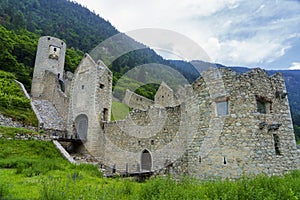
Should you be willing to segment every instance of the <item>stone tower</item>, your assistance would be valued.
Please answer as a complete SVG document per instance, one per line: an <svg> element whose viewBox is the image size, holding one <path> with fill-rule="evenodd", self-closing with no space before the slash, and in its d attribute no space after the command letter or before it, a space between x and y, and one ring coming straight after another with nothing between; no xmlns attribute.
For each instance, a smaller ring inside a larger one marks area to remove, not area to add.
<svg viewBox="0 0 300 200"><path fill-rule="evenodd" d="M31 94L33 98L37 98L40 97L43 92L44 87L43 83L43 79L46 71L52 72L53 73L58 76L63 76L64 68L65 55L66 49L66 45L62 40L52 37L48 36L44 36L39 39L37 53L35 63L33 76L32 81Z"/></svg>

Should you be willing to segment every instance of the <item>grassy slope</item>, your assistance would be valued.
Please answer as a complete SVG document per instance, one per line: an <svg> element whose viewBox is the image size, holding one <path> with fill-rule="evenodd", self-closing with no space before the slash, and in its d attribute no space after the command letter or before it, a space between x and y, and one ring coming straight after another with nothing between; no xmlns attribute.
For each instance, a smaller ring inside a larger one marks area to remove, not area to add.
<svg viewBox="0 0 300 200"><path fill-rule="evenodd" d="M15 76L13 74L6 72L0 70L0 113L1 113L6 116L10 117L27 125L30 125L37 126L38 123L35 115L31 108L30 104L30 100L27 99L24 95L22 90L18 84L13 80L15 80Z"/></svg>
<svg viewBox="0 0 300 200"><path fill-rule="evenodd" d="M184 177L179 181L168 178L158 177L142 183L138 183L128 179L106 179L101 176L96 167L89 165L74 165L67 162L55 148L51 142L31 141L21 141L0 139L0 199L53 199L57 200L72 199L175 199L300 199L300 171L296 171L282 177L271 177L259 176L255 178L245 178L235 181L223 180L225 181L205 181L199 182L190 178ZM2 128L1 135L11 135L13 130ZM16 129L17 132L21 130Z"/></svg>
<svg viewBox="0 0 300 200"><path fill-rule="evenodd" d="M116 101L112 102L112 114L111 119L112 121L117 120L121 120L125 119L128 114L130 110L130 108L126 105L122 103L118 102L114 102Z"/></svg>

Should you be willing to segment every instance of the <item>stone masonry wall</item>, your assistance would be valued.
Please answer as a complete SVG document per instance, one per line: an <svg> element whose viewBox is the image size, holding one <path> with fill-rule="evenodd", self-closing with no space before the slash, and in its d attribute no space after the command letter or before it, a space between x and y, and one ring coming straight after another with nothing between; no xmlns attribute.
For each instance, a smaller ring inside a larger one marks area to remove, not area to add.
<svg viewBox="0 0 300 200"><path fill-rule="evenodd" d="M163 81L158 89L157 93L155 95L155 104L157 104L164 107L173 107L179 105L179 104L174 94L174 91L167 85L166 85Z"/></svg>
<svg viewBox="0 0 300 200"><path fill-rule="evenodd" d="M127 89L125 95L123 102L123 103L127 105L131 108L145 110L149 108L150 106L154 105L154 101L153 101L135 93Z"/></svg>
<svg viewBox="0 0 300 200"><path fill-rule="evenodd" d="M103 63L95 63L87 53L75 72L71 87L68 120L68 132L74 134L86 134L79 131L86 130L88 134L84 146L89 152L100 159L104 156L104 151L99 151L99 149L103 149L104 141L103 132L101 126L102 121L110 121L111 103L112 97L111 93L112 89L112 74ZM87 123L81 124L82 122L78 121L80 116L85 116L87 119Z"/></svg>
<svg viewBox="0 0 300 200"><path fill-rule="evenodd" d="M157 170L161 169L177 160L180 156L184 154L186 148L186 144L185 142L186 138L181 128L181 109L179 105L178 107L167 108L151 107L148 111L136 110L132 111L128 117L125 120L121 121L112 122L104 124L105 146L105 157L103 161L105 165L110 166L116 165L117 169L124 172L127 164L129 172L137 171L137 166L141 166L141 156L144 149L150 152L152 160L152 170ZM99 151L103 151L100 148Z"/></svg>
<svg viewBox="0 0 300 200"><path fill-rule="evenodd" d="M210 82L208 86L202 77L193 84L195 95L195 99L199 100L199 106L200 110L199 115L200 124L198 132L195 136L193 141L188 148L188 160L189 173L199 178L219 177L226 178L237 178L244 174L257 174L264 173L270 175L281 174L289 170L300 168L298 163L299 157L297 153L295 141L288 102L287 98L276 98L276 91L285 91L283 76L278 74L269 78L264 70L258 69L253 70L246 74L242 75L226 69L219 69L225 89L224 99L228 101L228 114L223 116L217 116L216 109L216 104L209 94L215 85L219 85L217 79ZM273 103L269 113L263 114L257 111L257 96L262 97ZM205 77L212 77L208 75Z"/></svg>
<svg viewBox="0 0 300 200"><path fill-rule="evenodd" d="M57 75L51 72L46 70L42 81L44 86L44 89L39 99L47 100L53 104L53 105L56 109L60 117L63 118L66 123L67 120L69 103L69 99L65 93L63 92L61 87L59 83L59 80Z"/></svg>

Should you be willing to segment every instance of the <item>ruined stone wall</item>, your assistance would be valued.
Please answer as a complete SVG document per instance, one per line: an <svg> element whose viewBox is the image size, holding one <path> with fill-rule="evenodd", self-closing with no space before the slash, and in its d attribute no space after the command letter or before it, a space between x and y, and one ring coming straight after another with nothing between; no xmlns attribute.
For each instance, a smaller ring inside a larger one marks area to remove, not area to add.
<svg viewBox="0 0 300 200"><path fill-rule="evenodd" d="M296 145L287 95L283 77L279 73L269 78L265 70L255 69L245 74L238 74L228 69L210 69L202 73L200 78L192 84L181 89L176 96L171 88L162 83L155 96L155 103L130 91L126 92L125 101L129 107L141 109L133 111L122 121L110 122L112 98L112 73L101 61L95 62L87 53L76 70L74 75L70 73L64 74L63 70L65 50L66 46L63 41L49 36L40 38L33 78L31 94L34 100L50 102L56 109L67 125L68 134L81 139L84 144L83 149L98 159L100 163L120 171L128 170L130 172L146 170L158 171L158 173L187 174L203 179L215 177L224 178L237 178L243 175L259 174L276 175L294 169L300 169L300 151L296 149Z"/></svg>
<svg viewBox="0 0 300 200"><path fill-rule="evenodd" d="M154 105L154 101L153 101L135 93L127 89L125 95L123 102L124 104L128 105L128 107L136 109L146 110L147 109L151 106Z"/></svg>
<svg viewBox="0 0 300 200"><path fill-rule="evenodd" d="M69 104L69 100L67 95L63 92L60 83L59 85L59 80L57 75L47 70L45 70L44 76L42 80L42 84L44 85L44 89L39 98L40 99L47 100L53 104L53 105L56 109L59 115L59 116L63 118L65 122L67 121Z"/></svg>
<svg viewBox="0 0 300 200"><path fill-rule="evenodd" d="M112 73L103 62L99 61L97 62L98 68L98 72L99 80L96 86L97 86L97 96L95 104L97 105L100 112L101 118L100 116L101 121L110 121L111 117L112 96L112 77L113 77Z"/></svg>
<svg viewBox="0 0 300 200"><path fill-rule="evenodd" d="M112 122L104 124L105 144L105 156L104 163L108 166L112 166L116 165L117 170L125 171L127 164L129 172L137 171L137 168L141 168L141 159L142 153L145 149L150 152L152 160L152 165L151 170L157 170L161 169L180 158L184 153L186 149L186 139L183 129L182 131L181 116L181 110L180 105L176 107L168 108L151 107L149 111L136 110L132 111L128 117L125 120L121 121Z"/></svg>
<svg viewBox="0 0 300 200"><path fill-rule="evenodd" d="M213 77L209 75L205 75L193 84L195 95L195 100L198 100L199 110L199 120L200 122L198 132L194 137L188 148L188 163L189 173L199 178L209 178L213 177L232 178L237 178L244 174L257 174L264 173L269 175L280 174L292 169L299 168L299 163L297 167L297 152L289 108L289 106L287 98L276 98L276 91L285 91L283 76L278 74L272 77L268 77L265 71L258 69L253 70L246 74L242 75L226 69L218 69L224 84L225 93L219 91L220 97L216 96L212 97L213 90L220 87L219 79L205 81L205 77ZM257 111L257 99L262 97L268 101L267 106L273 106L269 109L269 113L264 114ZM228 102L228 113L222 116L218 116L217 107L218 99ZM212 70L205 73L210 73L216 75Z"/></svg>
<svg viewBox="0 0 300 200"><path fill-rule="evenodd" d="M99 151L99 149L103 149L104 141L103 132L101 126L102 120L109 121L111 109L112 74L103 63L95 63L91 57L87 53L79 65L74 75L71 88L68 121L68 132L74 134L74 137L79 137L85 141L84 146L90 153L96 157L102 158L104 155L104 151Z"/></svg>
<svg viewBox="0 0 300 200"><path fill-rule="evenodd" d="M163 82L162 82L158 90L155 95L155 104L157 104L163 107L173 107L179 105L179 104L176 98L172 89L167 85Z"/></svg>

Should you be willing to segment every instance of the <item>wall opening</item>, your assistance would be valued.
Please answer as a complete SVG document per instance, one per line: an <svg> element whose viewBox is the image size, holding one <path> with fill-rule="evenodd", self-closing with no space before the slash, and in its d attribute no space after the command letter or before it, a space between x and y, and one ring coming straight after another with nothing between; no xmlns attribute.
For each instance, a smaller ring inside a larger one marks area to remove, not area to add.
<svg viewBox="0 0 300 200"><path fill-rule="evenodd" d="M60 48L52 45L50 45L49 48L49 57L50 59L54 59L58 60L60 52Z"/></svg>
<svg viewBox="0 0 300 200"><path fill-rule="evenodd" d="M151 145L154 145L154 140L151 140Z"/></svg>
<svg viewBox="0 0 300 200"><path fill-rule="evenodd" d="M264 102L258 101L257 102L257 112L264 114L266 114L266 104Z"/></svg>
<svg viewBox="0 0 300 200"><path fill-rule="evenodd" d="M105 108L103 110L103 121L108 121L108 110L109 109Z"/></svg>
<svg viewBox="0 0 300 200"><path fill-rule="evenodd" d="M221 102L216 102L217 111L217 115L220 116L224 116L229 114L228 111L228 101L219 101Z"/></svg>
<svg viewBox="0 0 300 200"><path fill-rule="evenodd" d="M78 115L75 120L75 137L83 141L86 141L87 139L88 123L88 117L84 114L80 114L82 115Z"/></svg>
<svg viewBox="0 0 300 200"><path fill-rule="evenodd" d="M104 84L100 84L100 88L103 89L104 88Z"/></svg>
<svg viewBox="0 0 300 200"><path fill-rule="evenodd" d="M280 149L280 145L279 136L277 134L273 134L274 146L276 156L277 155L281 155Z"/></svg>
<svg viewBox="0 0 300 200"><path fill-rule="evenodd" d="M149 151L145 149L145 150L142 151L141 160L141 169L144 171L151 171L152 165L152 159L151 155Z"/></svg>
<svg viewBox="0 0 300 200"><path fill-rule="evenodd" d="M261 96L257 96L256 94L257 110L257 112L264 114L268 114L272 112L272 103L271 99Z"/></svg>
<svg viewBox="0 0 300 200"><path fill-rule="evenodd" d="M223 158L223 164L227 164L227 160L225 156Z"/></svg>

